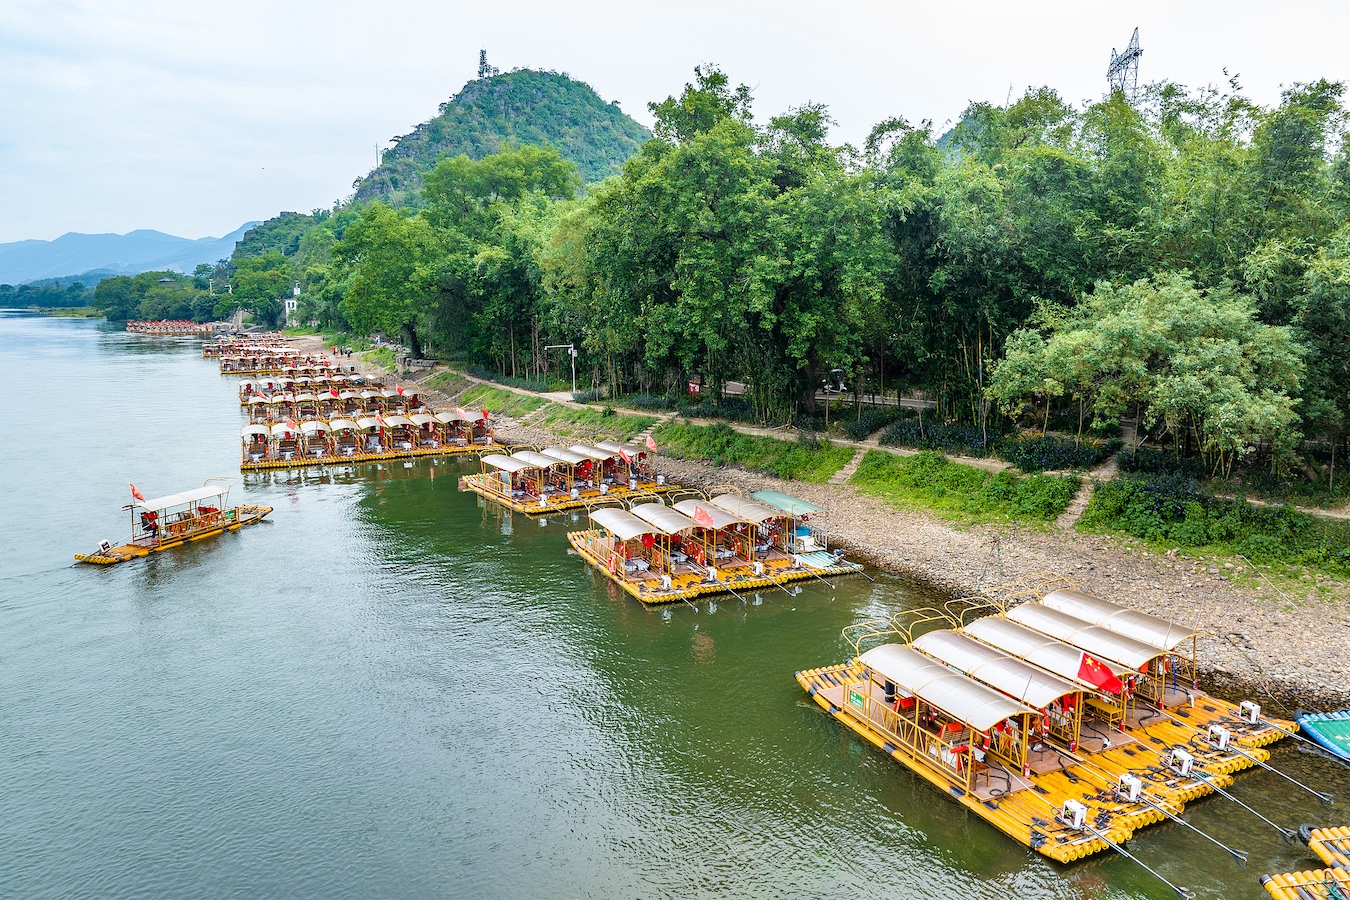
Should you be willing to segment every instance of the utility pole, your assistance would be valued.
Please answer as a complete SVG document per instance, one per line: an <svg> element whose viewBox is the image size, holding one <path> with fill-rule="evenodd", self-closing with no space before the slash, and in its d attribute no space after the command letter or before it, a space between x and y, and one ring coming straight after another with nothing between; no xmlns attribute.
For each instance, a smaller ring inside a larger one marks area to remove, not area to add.
<svg viewBox="0 0 1350 900"><path fill-rule="evenodd" d="M572 390L572 399L575 400L576 388L576 374L575 372L576 360L578 353L573 344L570 343L566 345L549 345L544 348L546 351L552 349L567 349L571 360Z"/></svg>

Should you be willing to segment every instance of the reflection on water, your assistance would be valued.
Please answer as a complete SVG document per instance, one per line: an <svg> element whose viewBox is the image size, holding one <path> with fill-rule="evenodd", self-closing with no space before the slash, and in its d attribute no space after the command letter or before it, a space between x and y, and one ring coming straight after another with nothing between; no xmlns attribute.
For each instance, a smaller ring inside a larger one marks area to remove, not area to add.
<svg viewBox="0 0 1350 900"><path fill-rule="evenodd" d="M0 443L6 555L0 560L0 847L0 879L5 897L70 896L627 896L1144 898L1170 895L1128 862L1105 857L1065 869L1041 861L838 727L798 690L793 672L846 658L840 628L932 600L898 578L841 582L648 610L566 553L571 516L531 521L456 491L456 479L470 464L446 460L249 474L233 496L276 507L270 523L110 570L71 569L70 554L122 535L128 481L164 494L237 469L238 408L234 384L198 355L196 340L132 337L93 321L0 317L0 365L14 421L36 423L31 434ZM1254 853L1246 874L1182 828L1153 827L1131 843L1140 857L1208 897L1259 898L1258 873L1312 866L1311 859L1223 801L1202 801L1188 815L1196 824ZM1265 774L1240 777L1235 792L1282 823L1336 821ZM1278 762L1309 781L1345 783L1333 767L1283 749Z"/></svg>

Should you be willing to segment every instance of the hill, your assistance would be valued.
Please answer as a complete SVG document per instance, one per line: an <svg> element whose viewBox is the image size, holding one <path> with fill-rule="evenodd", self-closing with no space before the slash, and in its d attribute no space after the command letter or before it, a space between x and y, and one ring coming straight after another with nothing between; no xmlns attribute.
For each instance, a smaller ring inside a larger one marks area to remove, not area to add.
<svg viewBox="0 0 1350 900"><path fill-rule="evenodd" d="M248 223L221 238L207 237L194 240L175 236L152 230L136 230L123 235L68 233L50 241L28 240L0 244L0 283L19 284L98 270L98 274L136 274L144 271L161 270L191 271L198 263L213 263L231 256L235 244L254 223Z"/></svg>
<svg viewBox="0 0 1350 900"><path fill-rule="evenodd" d="M501 74L480 65L481 77L468 83L440 108L439 114L401 137L383 155L381 165L354 183L356 201L380 199L400 205L416 197L422 178L442 157L463 154L478 160L498 150L504 143L548 144L577 166L583 181L594 182L618 172L623 164L651 134L644 127L622 112L616 103L606 103L590 86L560 73L524 69Z"/></svg>

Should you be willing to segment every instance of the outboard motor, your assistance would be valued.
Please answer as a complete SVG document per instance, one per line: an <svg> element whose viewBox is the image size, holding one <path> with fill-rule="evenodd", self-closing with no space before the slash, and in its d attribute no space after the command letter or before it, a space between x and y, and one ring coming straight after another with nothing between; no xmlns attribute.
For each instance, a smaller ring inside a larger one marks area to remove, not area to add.
<svg viewBox="0 0 1350 900"><path fill-rule="evenodd" d="M1224 750L1228 748L1231 738L1231 732L1222 726L1217 724L1211 724L1208 728L1207 737L1209 742L1215 749Z"/></svg>
<svg viewBox="0 0 1350 900"><path fill-rule="evenodd" d="M1118 795L1127 802L1134 803L1139 802L1143 785L1142 780L1134 774L1126 773L1121 776L1117 789Z"/></svg>
<svg viewBox="0 0 1350 900"><path fill-rule="evenodd" d="M1070 799L1065 801L1060 812L1060 819L1066 826L1078 831L1082 831L1086 823L1086 818L1088 810L1084 804L1076 800Z"/></svg>
<svg viewBox="0 0 1350 900"><path fill-rule="evenodd" d="M1253 701L1242 701L1239 706L1238 715L1240 720L1249 724L1258 724L1261 716L1261 706Z"/></svg>
<svg viewBox="0 0 1350 900"><path fill-rule="evenodd" d="M1185 776L1191 776L1194 763L1194 755L1179 747L1173 747L1169 753L1167 760L1167 766L1178 775Z"/></svg>

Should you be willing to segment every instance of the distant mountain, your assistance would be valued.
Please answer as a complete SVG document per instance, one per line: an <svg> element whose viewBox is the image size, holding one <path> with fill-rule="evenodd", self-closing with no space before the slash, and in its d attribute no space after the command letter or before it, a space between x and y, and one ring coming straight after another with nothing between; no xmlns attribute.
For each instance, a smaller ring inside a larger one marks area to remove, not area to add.
<svg viewBox="0 0 1350 900"><path fill-rule="evenodd" d="M29 240L0 244L0 282L17 285L33 281L96 271L102 274L135 274L146 271L171 269L188 273L200 263L213 263L230 257L236 243L256 222L249 222L222 238L187 239L152 230L135 230L124 235L68 233L51 241Z"/></svg>
<svg viewBox="0 0 1350 900"><path fill-rule="evenodd" d="M455 96L440 106L440 114L395 140L395 146L384 152L380 166L354 183L356 200L380 199L399 205L415 201L424 173L429 172L442 157L464 154L476 160L497 151L504 143L551 145L577 166L583 180L590 183L617 173L625 162L651 134L614 104L605 102L590 86L559 73L524 69L499 74L484 65L479 66L483 76L466 84Z"/></svg>

